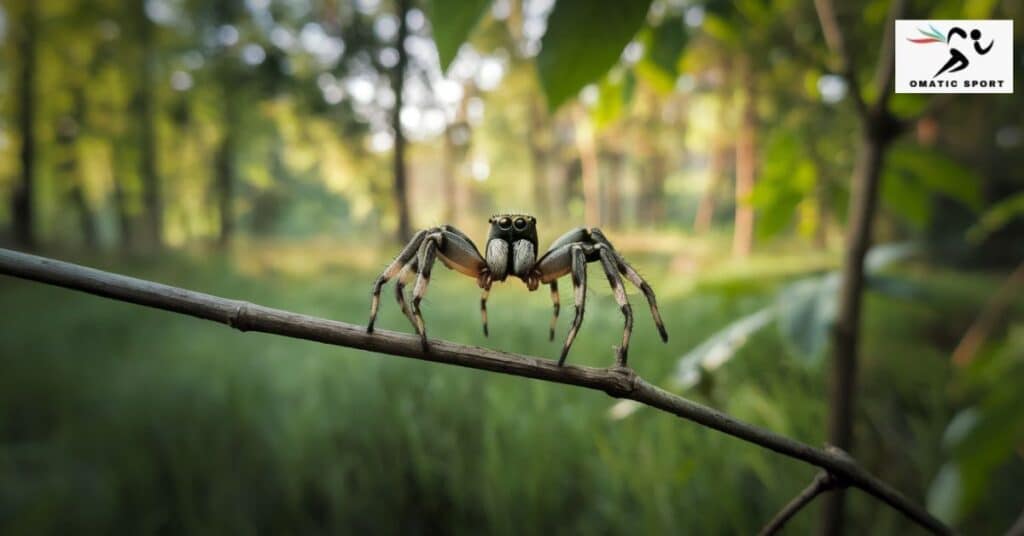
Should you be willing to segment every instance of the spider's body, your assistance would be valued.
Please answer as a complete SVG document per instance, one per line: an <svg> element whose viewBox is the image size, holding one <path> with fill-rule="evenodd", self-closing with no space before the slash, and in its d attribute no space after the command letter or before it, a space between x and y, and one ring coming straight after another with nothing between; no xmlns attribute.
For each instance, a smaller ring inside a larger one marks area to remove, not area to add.
<svg viewBox="0 0 1024 536"><path fill-rule="evenodd" d="M525 214L501 214L490 217L491 227L483 255L468 236L452 226L446 225L419 231L376 280L373 289L370 317L367 330L372 332L379 305L379 297L383 284L396 277L396 298L404 314L409 318L426 348L427 342L425 327L419 305L427 289L433 264L438 259L447 267L474 278L483 291L480 303L484 334L488 334L486 303L493 281L505 281L510 275L521 279L530 291L536 290L540 284L549 284L554 309L549 335L552 340L560 307L557 280L571 273L574 291L575 316L560 356L559 365L563 364L582 321L586 295L586 265L591 262L600 262L625 319L622 343L618 350L617 365L625 366L633 321L632 310L624 290L623 275L644 293L662 339L668 341L652 289L614 248L598 228L576 228L555 240L546 252L538 257L538 238L535 218ZM406 305L404 289L408 276L417 273L411 311Z"/></svg>

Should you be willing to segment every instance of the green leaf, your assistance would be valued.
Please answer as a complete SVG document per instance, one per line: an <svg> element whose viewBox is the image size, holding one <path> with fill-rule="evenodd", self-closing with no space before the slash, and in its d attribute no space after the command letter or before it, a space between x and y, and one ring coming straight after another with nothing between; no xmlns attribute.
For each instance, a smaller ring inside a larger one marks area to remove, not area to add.
<svg viewBox="0 0 1024 536"><path fill-rule="evenodd" d="M946 523L953 523L959 519L962 490L962 486L959 468L954 464L944 464L929 488L927 495L927 508L930 513Z"/></svg>
<svg viewBox="0 0 1024 536"><path fill-rule="evenodd" d="M871 248L865 257L864 266L867 273L871 274L883 269L894 263L908 259L920 253L922 248L919 244L912 242L897 242L876 245Z"/></svg>
<svg viewBox="0 0 1024 536"><path fill-rule="evenodd" d="M1001 201L990 208L984 213L977 223L966 232L968 240L975 243L979 242L991 234L999 230L1016 218L1024 217L1024 192L1020 192Z"/></svg>
<svg viewBox="0 0 1024 536"><path fill-rule="evenodd" d="M776 315L776 308L766 307L733 322L714 334L698 346L679 359L672 382L680 389L690 388L698 384L706 372L714 370L728 362L753 334L765 327Z"/></svg>
<svg viewBox="0 0 1024 536"><path fill-rule="evenodd" d="M624 48L638 31L645 19L651 0L641 0L624 2L620 0L558 0L548 20L548 29L542 39L542 48L536 61L542 87L546 95L549 108L553 111L576 94L586 85L600 78L617 62Z"/></svg>
<svg viewBox="0 0 1024 536"><path fill-rule="evenodd" d="M888 169L883 173L882 182L882 199L889 208L906 219L912 225L918 228L924 228L931 216L931 201L929 195L921 189L914 186L911 179L893 169Z"/></svg>
<svg viewBox="0 0 1024 536"><path fill-rule="evenodd" d="M446 70L454 59L461 45L468 40L471 33L490 5L491 0L429 0L428 15L431 22L434 40L438 50L442 70Z"/></svg>
<svg viewBox="0 0 1024 536"><path fill-rule="evenodd" d="M889 158L889 166L910 180L918 187L921 194L936 193L944 195L967 206L972 209L977 210L981 207L982 199L980 188L981 180L975 173L937 151L904 145L892 149Z"/></svg>
<svg viewBox="0 0 1024 536"><path fill-rule="evenodd" d="M823 276L804 279L791 284L782 290L777 297L777 306L779 311L778 326L780 333L794 356L810 364L816 364L820 361L829 339L829 333L836 317L839 276L838 272L833 272Z"/></svg>
<svg viewBox="0 0 1024 536"><path fill-rule="evenodd" d="M792 222L800 202L814 195L814 190L817 179L817 170L812 162L805 157L806 151L793 131L782 129L769 136L765 146L761 177L755 185L750 202L759 210L756 225L757 236L762 238L772 236L785 228Z"/></svg>

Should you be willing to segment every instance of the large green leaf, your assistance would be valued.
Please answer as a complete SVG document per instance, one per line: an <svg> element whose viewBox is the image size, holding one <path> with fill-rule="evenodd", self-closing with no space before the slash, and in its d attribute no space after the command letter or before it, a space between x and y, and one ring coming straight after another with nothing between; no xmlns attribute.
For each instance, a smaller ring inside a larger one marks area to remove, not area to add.
<svg viewBox="0 0 1024 536"><path fill-rule="evenodd" d="M490 5L491 0L429 0L428 15L430 19L434 38L438 51L442 70L446 70L454 59L461 45L468 40L471 33Z"/></svg>
<svg viewBox="0 0 1024 536"><path fill-rule="evenodd" d="M778 325L779 331L794 357L811 364L819 362L829 339L829 333L836 316L839 275L837 271L822 277L817 277L800 280L788 286L779 293L777 300L777 307L779 311Z"/></svg>
<svg viewBox="0 0 1024 536"><path fill-rule="evenodd" d="M705 373L715 370L730 360L740 348L744 346L753 334L765 327L776 315L776 308L769 306L736 320L711 336L703 343L680 358L673 379L673 384L680 389L687 389L698 384Z"/></svg>
<svg viewBox="0 0 1024 536"><path fill-rule="evenodd" d="M537 66L542 87L546 95L549 108L553 110L575 95L587 84L596 81L615 64L624 48L637 32L644 22L651 0L624 1L618 0L558 0L548 20L548 29L542 39L542 48L537 58Z"/></svg>

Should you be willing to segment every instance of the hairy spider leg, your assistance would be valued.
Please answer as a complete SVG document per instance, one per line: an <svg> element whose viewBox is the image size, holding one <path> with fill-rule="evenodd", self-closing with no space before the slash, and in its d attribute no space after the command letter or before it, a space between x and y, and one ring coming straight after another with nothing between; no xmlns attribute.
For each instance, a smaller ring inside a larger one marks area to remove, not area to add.
<svg viewBox="0 0 1024 536"><path fill-rule="evenodd" d="M616 265L611 248L603 244L596 245L600 261L617 302L624 317L624 326L622 338L622 343L617 352L617 366L626 366L630 339L633 326L633 313L624 289L624 283Z"/></svg>
<svg viewBox="0 0 1024 536"><path fill-rule="evenodd" d="M375 281L372 292L371 307L370 316L367 327L367 332L372 334L379 307L381 289L389 280L396 276L407 263L417 255L421 243L429 231L423 229L416 234L399 254L385 269Z"/></svg>
<svg viewBox="0 0 1024 536"><path fill-rule="evenodd" d="M574 290L574 296L575 314L558 362L559 367L563 365L583 319L585 306L587 280L586 259L582 245L574 244L570 248L572 259L571 274Z"/></svg>
<svg viewBox="0 0 1024 536"><path fill-rule="evenodd" d="M488 323L487 302L492 284L489 278L488 278L482 291L480 302L480 309L484 336L489 336Z"/></svg>
<svg viewBox="0 0 1024 536"><path fill-rule="evenodd" d="M408 281L410 274L414 274L418 272L418 258L405 265L396 277L395 293L396 299L400 307L401 312L408 318L411 323L415 326L415 320L406 302L404 289Z"/></svg>
<svg viewBox="0 0 1024 536"><path fill-rule="evenodd" d="M549 336L549 340L553 341L558 318L560 310L560 299L558 289L557 280L555 280L550 282L550 292L553 305L553 316L550 325Z"/></svg>
<svg viewBox="0 0 1024 536"><path fill-rule="evenodd" d="M663 343L668 341L668 335L660 314L655 295L651 287L629 263L617 252L612 244L598 228L592 228L590 234L597 243L607 246L617 264L619 271L637 287L641 290L649 304L650 310Z"/></svg>
<svg viewBox="0 0 1024 536"><path fill-rule="evenodd" d="M427 283L432 267L424 267L428 243L433 244L430 260L439 259L447 267L468 276L475 278L482 288L489 279L485 261L470 238L462 232L448 224L419 231L396 258L388 265L375 282L372 295L370 320L367 329L367 333L372 333L379 307L379 297L382 287L392 279L396 279L396 299L403 313L412 323L418 334L425 338L422 328L423 323L406 304L405 287L409 282L410 274L417 274L417 285L414 289L414 295L420 291L420 299L427 289L419 282L423 279L422 275L425 271Z"/></svg>
<svg viewBox="0 0 1024 536"><path fill-rule="evenodd" d="M426 293L429 283L433 264L435 260L439 242L443 241L443 235L439 233L432 233L425 240L419 261L419 273L413 291L412 307L415 327L421 338L421 343L424 349L427 350L427 337L424 322L420 308L420 303Z"/></svg>

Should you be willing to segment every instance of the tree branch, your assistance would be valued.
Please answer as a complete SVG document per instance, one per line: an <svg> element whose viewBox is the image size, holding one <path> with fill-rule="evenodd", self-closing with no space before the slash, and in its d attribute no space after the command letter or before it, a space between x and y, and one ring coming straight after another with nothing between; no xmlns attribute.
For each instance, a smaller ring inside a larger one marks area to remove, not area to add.
<svg viewBox="0 0 1024 536"><path fill-rule="evenodd" d="M811 502L820 494L841 486L839 481L823 470L817 474L810 484L780 510L772 520L761 529L760 536L768 536L776 534L794 515Z"/></svg>
<svg viewBox="0 0 1024 536"><path fill-rule="evenodd" d="M429 350L424 351L417 336L382 330L369 334L361 326L309 316L237 300L233 300L0 248L0 273L225 324L241 331L255 331L405 357L577 386L605 392L614 397L630 399L818 467L881 500L919 525L937 534L953 534L952 530L902 494L866 471L845 454L822 450L738 420L726 414L665 391L647 382L627 368L602 369L570 365L559 367L555 361L431 339Z"/></svg>
<svg viewBox="0 0 1024 536"><path fill-rule="evenodd" d="M867 118L869 111L863 97L856 73L856 68L854 60L847 47L844 34L840 29L832 0L815 0L814 4L825 39L828 48L838 60L838 70L846 80L849 87L849 92L860 117Z"/></svg>
<svg viewBox="0 0 1024 536"><path fill-rule="evenodd" d="M883 38L880 46L880 50L873 83L876 94L873 110L876 117L888 113L888 102L893 92L895 55L895 21L901 17L905 10L906 0L895 0L891 3L883 32Z"/></svg>

